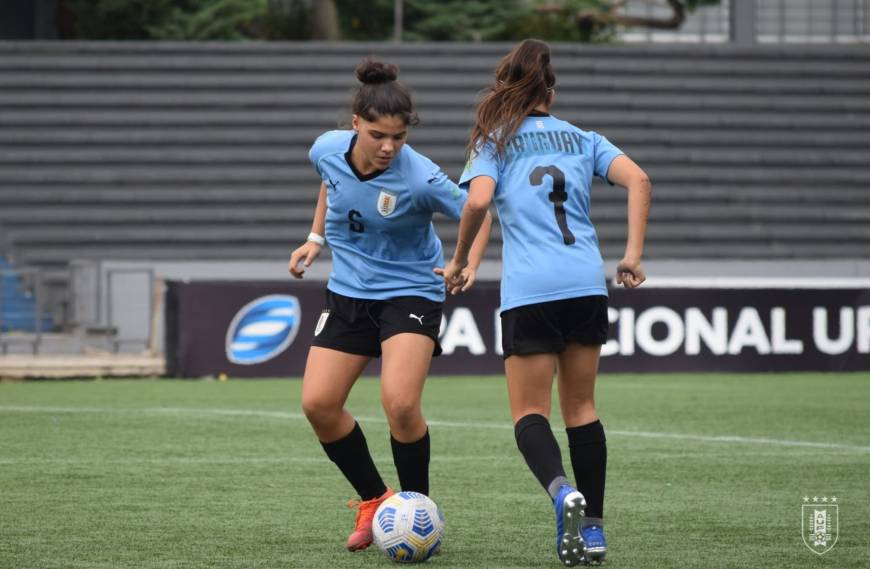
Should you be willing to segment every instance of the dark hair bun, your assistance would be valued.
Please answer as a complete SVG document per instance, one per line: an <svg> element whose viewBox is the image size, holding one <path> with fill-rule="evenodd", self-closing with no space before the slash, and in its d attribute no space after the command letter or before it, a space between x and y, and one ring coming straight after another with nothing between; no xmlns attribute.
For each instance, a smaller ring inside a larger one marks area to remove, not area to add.
<svg viewBox="0 0 870 569"><path fill-rule="evenodd" d="M366 84L377 84L384 83L396 80L398 75L398 66L391 64L386 64L382 62L370 59L366 59L356 68L356 76L361 83Z"/></svg>

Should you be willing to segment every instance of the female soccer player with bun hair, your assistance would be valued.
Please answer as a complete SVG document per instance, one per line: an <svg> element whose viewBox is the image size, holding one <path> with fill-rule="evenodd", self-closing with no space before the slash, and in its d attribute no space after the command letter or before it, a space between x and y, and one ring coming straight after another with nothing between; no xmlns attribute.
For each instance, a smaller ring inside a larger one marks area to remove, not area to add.
<svg viewBox="0 0 870 569"><path fill-rule="evenodd" d="M589 210L592 175L628 189L628 234L625 255L616 268L616 282L633 289L646 280L641 262L651 195L651 183L642 169L600 134L582 130L548 113L554 99L556 79L550 63L550 50L546 43L527 39L514 48L496 67L495 82L479 105L468 148L469 161L459 185L470 189L463 211L456 250L443 275L449 288L462 287L463 271L469 262L469 246L494 198L503 232L503 274L501 284L502 337L508 390L517 444L529 467L554 502L557 529L556 544L558 558L566 565L602 561L607 551L603 530L603 505L606 463L605 434L594 405L594 388L601 347L607 340L608 324L607 293L603 264ZM554 372L557 376L560 405L566 426L576 487L571 486L562 466L561 453L548 421Z"/></svg>
<svg viewBox="0 0 870 569"><path fill-rule="evenodd" d="M356 525L345 546L353 552L372 544L372 518L379 504L391 494L375 466L360 426L343 406L352 387L371 359L382 356L381 399L389 425L394 461L402 490L429 494L430 439L427 424L421 412L421 394L432 356L441 352L438 340L445 289L440 273L444 261L441 243L431 221L436 211L458 220L467 196L434 163L405 144L409 126L418 123L409 91L397 81L397 67L366 59L355 71L361 84L353 99L352 130L333 130L320 135L310 150L309 158L322 180L312 227L306 243L291 253L289 272L300 279L328 241L333 255L333 269L326 288L326 305L315 328L302 385L302 408L323 448L360 496ZM465 289L472 285L489 236L488 220L479 233L462 276Z"/></svg>

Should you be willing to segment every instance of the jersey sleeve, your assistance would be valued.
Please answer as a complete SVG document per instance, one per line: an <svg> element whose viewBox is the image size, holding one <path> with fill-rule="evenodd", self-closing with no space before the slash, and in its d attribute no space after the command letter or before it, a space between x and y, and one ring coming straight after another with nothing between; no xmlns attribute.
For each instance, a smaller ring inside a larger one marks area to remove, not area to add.
<svg viewBox="0 0 870 569"><path fill-rule="evenodd" d="M325 156L345 151L349 142L351 136L347 131L336 130L326 132L319 136L312 145L308 153L309 159L315 169L322 179L326 180L326 174L322 171L321 161Z"/></svg>
<svg viewBox="0 0 870 569"><path fill-rule="evenodd" d="M610 184L613 185L607 177L607 173L613 160L624 153L619 148L614 145L605 137L593 131L592 135L593 139L594 159L594 173L601 178Z"/></svg>
<svg viewBox="0 0 870 569"><path fill-rule="evenodd" d="M467 198L467 193L459 188L438 165L420 154L413 152L409 165L410 171L406 174L413 181L411 190L418 207L434 212L439 212L457 221L461 216L462 209Z"/></svg>
<svg viewBox="0 0 870 569"><path fill-rule="evenodd" d="M488 143L479 150L475 151L467 163L460 179L459 186L463 189L467 191L471 182L475 177L482 176L487 176L498 182L500 170L500 161L495 151L495 147L492 143Z"/></svg>
<svg viewBox="0 0 870 569"><path fill-rule="evenodd" d="M312 165L319 175L322 177L323 175L320 168L319 163L323 155L323 138L329 134L325 133L317 138L311 147L308 154L309 159Z"/></svg>

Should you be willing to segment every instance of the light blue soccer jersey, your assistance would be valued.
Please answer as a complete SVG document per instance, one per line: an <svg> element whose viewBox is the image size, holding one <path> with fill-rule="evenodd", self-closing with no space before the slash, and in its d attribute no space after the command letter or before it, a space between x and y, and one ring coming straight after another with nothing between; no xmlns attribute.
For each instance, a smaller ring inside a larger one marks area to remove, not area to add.
<svg viewBox="0 0 870 569"><path fill-rule="evenodd" d="M460 187L467 188L473 178L484 175L497 181L494 199L502 229L503 245L503 272L501 284L501 311L515 307L576 297L607 294L603 263L595 230L590 220L590 193L593 174L605 179L611 162L623 153L600 134L581 130L567 122L542 113L536 113L526 118L502 155L494 155L493 146L487 146L470 161L460 180Z"/></svg>
<svg viewBox="0 0 870 569"><path fill-rule="evenodd" d="M419 296L435 301L443 301L445 296L443 280L432 272L433 267L444 265L442 245L434 230L432 216L434 212L440 212L453 219L459 219L467 194L448 178L437 165L405 144L387 169L363 176L350 163L350 153L355 142L355 133L348 129L325 132L316 140L309 153L309 158L327 187L326 239L333 253L333 268L327 287L336 294L363 299L385 299L401 296Z"/></svg>

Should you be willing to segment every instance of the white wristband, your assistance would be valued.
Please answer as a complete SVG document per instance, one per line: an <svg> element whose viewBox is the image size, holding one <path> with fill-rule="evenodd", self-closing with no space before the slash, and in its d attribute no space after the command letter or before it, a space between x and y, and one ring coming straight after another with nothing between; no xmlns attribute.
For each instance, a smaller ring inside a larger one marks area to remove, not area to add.
<svg viewBox="0 0 870 569"><path fill-rule="evenodd" d="M314 232L310 232L306 240L306 241L311 242L317 243L318 245L323 246L326 241L324 237Z"/></svg>

